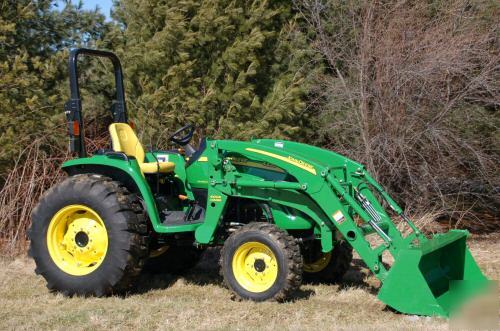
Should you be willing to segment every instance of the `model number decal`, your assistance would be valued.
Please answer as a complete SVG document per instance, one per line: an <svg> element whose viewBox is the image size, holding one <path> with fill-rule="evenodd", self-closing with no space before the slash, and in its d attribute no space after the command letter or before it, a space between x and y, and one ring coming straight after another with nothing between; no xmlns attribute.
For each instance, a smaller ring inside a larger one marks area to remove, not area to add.
<svg viewBox="0 0 500 331"><path fill-rule="evenodd" d="M314 167L310 164L298 159L291 157L293 156L288 156L288 158L291 162L292 160L292 164L298 164L304 167L303 168L303 169L307 170L312 173L315 173L315 171Z"/></svg>
<svg viewBox="0 0 500 331"><path fill-rule="evenodd" d="M219 195L210 195L209 198L210 201L215 202L220 202L222 201L222 197Z"/></svg>
<svg viewBox="0 0 500 331"><path fill-rule="evenodd" d="M291 164L308 172L314 175L316 175L316 170L313 165L309 164L304 161L294 158L291 156L286 157L273 153L257 149L251 148L246 148L246 150L252 152L271 157L282 161Z"/></svg>

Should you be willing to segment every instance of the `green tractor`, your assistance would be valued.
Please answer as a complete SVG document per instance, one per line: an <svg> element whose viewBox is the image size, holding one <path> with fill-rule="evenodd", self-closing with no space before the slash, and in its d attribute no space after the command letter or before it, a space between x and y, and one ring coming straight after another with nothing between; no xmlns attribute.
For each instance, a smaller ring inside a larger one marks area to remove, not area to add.
<svg viewBox="0 0 500 331"><path fill-rule="evenodd" d="M190 145L195 126L186 125L171 135L170 141L179 146L176 150L145 151L128 121L120 62L114 53L87 49L71 50L69 62L71 98L65 105L70 138L70 149L80 157L65 162L62 167L69 177L45 193L33 212L30 253L36 263L36 272L46 278L48 289L69 295L100 296L129 291L144 267L176 272L194 265L204 248L221 246L220 268L226 285L238 298L258 301L291 299L305 276L327 282L339 281L350 266L353 248L382 284L378 297L389 306L402 313L446 316L488 283L466 246L467 231L455 230L428 238L410 221L401 208L367 172L364 166L331 151L296 142L268 139L242 141L203 139L197 148ZM77 60L79 55L106 57L114 64L116 98L111 109L113 121L109 128L113 150L102 150L88 157L85 148L81 101L78 84ZM389 215L400 219L410 234L404 236ZM390 266L382 260L385 252L393 256L395 262ZM366 236L378 236L379 244L371 244Z"/></svg>

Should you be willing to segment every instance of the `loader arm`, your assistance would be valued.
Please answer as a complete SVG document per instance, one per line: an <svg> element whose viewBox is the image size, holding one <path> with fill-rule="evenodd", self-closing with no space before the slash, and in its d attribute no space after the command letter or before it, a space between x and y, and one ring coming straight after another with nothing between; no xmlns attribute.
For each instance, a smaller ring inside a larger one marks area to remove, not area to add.
<svg viewBox="0 0 500 331"><path fill-rule="evenodd" d="M296 144L288 147L289 142L282 142L287 148L271 147L271 141L262 141L247 142L223 140L223 141L209 141L206 154L208 158L210 179L208 196L235 196L274 202L300 210L313 219L320 231L323 251L328 253L333 247L333 233L336 229L348 240L379 279L384 279L387 272L380 258L385 250L390 250L395 255L399 244L404 243L401 235L385 212L381 212L385 217L385 224L378 227L390 228L390 234L394 239L372 250L364 235L370 232L356 225L350 207L368 224L372 219L354 200L344 186L354 187L351 182L344 180L350 175L349 170L356 172L362 171L363 167L357 163L333 153L329 157L334 161L330 164L316 160L325 159L322 154L315 155L312 146ZM297 181L291 182L277 182L260 180L237 172L231 164L229 156L235 154L247 158L272 164L282 169L292 176ZM197 240L201 242L210 242L217 226L220 216L207 214L206 222L196 230ZM340 170L343 179L338 179L335 173L336 169ZM304 154L311 154L314 158L305 158ZM361 180L354 177L357 185Z"/></svg>
<svg viewBox="0 0 500 331"><path fill-rule="evenodd" d="M309 216L319 230L323 252L329 252L333 248L335 232L340 232L342 236L357 252L372 272L383 284L380 297L385 303L405 313L448 315L454 309L463 293L453 294L452 288L461 288L451 285L455 280L473 282L479 287L486 283L486 279L478 269L465 244L467 232L458 230L429 239L424 236L403 212L401 208L367 172L362 165L338 154L311 146L294 142L260 139L249 142L222 140L208 141L206 153L208 164L209 183L208 187L209 205L206 220L196 231L196 240L204 244L212 241L228 197L233 196L271 202L294 208ZM272 165L288 173L287 180L273 181L239 172L231 162L235 156ZM387 211L383 207L385 203L411 229L406 237L400 232ZM395 291L402 288L413 288L416 301L402 300L400 295L395 295ZM387 250L395 260L392 268L387 268L382 258ZM383 242L373 248L366 236L376 234ZM456 255L451 265L446 257L451 254Z"/></svg>

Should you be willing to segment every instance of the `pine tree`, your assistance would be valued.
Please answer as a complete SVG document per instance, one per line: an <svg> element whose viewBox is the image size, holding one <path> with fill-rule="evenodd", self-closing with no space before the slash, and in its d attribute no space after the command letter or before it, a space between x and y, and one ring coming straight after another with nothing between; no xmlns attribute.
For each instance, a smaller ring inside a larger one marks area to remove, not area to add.
<svg viewBox="0 0 500 331"><path fill-rule="evenodd" d="M27 144L41 136L54 137L49 143L66 145L67 141L63 110L63 104L68 95L67 82L67 49L79 45L91 45L101 38L109 28L104 21L104 16L96 11L83 11L80 4L75 6L69 1L61 8L55 8L55 1L45 1L19 0L21 1L0 1L0 147L0 174L12 163Z"/></svg>
<svg viewBox="0 0 500 331"><path fill-rule="evenodd" d="M144 132L144 138L155 146L164 145L171 130L188 122L196 124L201 134L221 138L246 139L253 137L266 137L299 139L304 135L308 118L304 103L308 88L308 74L314 69L307 66L307 61L310 56L306 40L297 27L299 23L289 1L229 1L225 0L209 1L189 1L123 0L118 3L114 14L125 29L122 36L125 42L122 54L125 65L128 84L130 109Z"/></svg>

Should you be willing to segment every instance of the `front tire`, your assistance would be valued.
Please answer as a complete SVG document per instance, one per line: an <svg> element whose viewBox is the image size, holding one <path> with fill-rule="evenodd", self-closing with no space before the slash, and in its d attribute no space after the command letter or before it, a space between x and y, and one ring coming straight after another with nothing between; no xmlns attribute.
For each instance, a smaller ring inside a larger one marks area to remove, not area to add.
<svg viewBox="0 0 500 331"><path fill-rule="evenodd" d="M32 226L29 232L31 241L29 254L34 258L36 265L36 273L45 277L49 290L61 292L66 295L100 296L127 291L132 287L141 270L147 255L147 228L144 212L138 198L119 183L101 175L91 174L82 174L68 178L45 193L32 213Z"/></svg>
<svg viewBox="0 0 500 331"><path fill-rule="evenodd" d="M272 224L266 223L250 223L235 231L226 241L222 249L220 262L222 275L226 286L230 289L237 298L256 301L275 300L280 301L289 299L300 286L302 279L302 258L299 247L294 238Z"/></svg>
<svg viewBox="0 0 500 331"><path fill-rule="evenodd" d="M311 246L304 249L304 279L309 282L316 283L322 283L331 284L340 282L345 274L348 270L353 257L352 248L347 242L343 241L337 243L331 252L325 253L321 252L321 244L316 240Z"/></svg>

